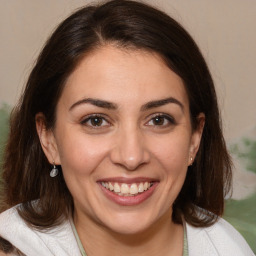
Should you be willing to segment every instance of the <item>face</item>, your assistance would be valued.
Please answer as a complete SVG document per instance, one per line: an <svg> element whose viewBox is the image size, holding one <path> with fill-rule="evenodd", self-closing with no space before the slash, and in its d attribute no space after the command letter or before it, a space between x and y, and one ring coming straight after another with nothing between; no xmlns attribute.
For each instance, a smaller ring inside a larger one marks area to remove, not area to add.
<svg viewBox="0 0 256 256"><path fill-rule="evenodd" d="M93 52L84 58L76 69L70 76L57 105L56 124L53 132L38 128L43 148L50 162L54 161L62 166L63 174L68 187L74 199L75 215L81 221L85 219L106 229L121 233L130 234L142 231L157 223L166 215L170 221L172 212L172 206L182 187L188 167L191 163L191 156L194 160L200 142L201 130L192 131L190 119L188 98L181 78L169 69L158 55L139 50L125 50L111 46L106 46Z"/></svg>

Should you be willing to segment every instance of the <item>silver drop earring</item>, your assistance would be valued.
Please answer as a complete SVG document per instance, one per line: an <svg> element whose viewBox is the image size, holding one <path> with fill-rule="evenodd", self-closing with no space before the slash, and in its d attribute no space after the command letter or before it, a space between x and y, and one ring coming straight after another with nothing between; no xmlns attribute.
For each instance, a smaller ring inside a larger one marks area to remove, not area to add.
<svg viewBox="0 0 256 256"><path fill-rule="evenodd" d="M56 168L54 161L53 163L53 167L50 173L51 178L52 177L56 177L57 176L59 171L58 172L57 166Z"/></svg>

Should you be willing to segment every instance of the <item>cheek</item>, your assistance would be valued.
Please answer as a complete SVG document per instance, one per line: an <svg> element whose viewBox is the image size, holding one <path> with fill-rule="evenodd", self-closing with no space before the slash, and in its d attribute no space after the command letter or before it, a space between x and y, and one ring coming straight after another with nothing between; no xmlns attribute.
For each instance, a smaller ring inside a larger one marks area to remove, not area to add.
<svg viewBox="0 0 256 256"><path fill-rule="evenodd" d="M152 150L153 154L158 161L164 167L167 172L171 172L173 173L182 171L187 169L188 158L189 154L189 141L188 136L187 136L183 134L183 136L170 136L152 143Z"/></svg>
<svg viewBox="0 0 256 256"><path fill-rule="evenodd" d="M62 135L63 139L59 139L60 143L58 146L59 152L62 168L64 173L71 173L74 175L80 175L89 174L100 164L104 157L107 153L108 149L108 144L102 140L102 144L98 139L90 138L85 135L76 136L68 135Z"/></svg>

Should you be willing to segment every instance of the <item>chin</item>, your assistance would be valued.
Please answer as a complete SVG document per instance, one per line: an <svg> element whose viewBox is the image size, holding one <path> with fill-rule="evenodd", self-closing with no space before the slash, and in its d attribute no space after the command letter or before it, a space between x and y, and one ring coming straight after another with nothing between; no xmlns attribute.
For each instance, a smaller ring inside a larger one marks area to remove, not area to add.
<svg viewBox="0 0 256 256"><path fill-rule="evenodd" d="M147 216L146 214L138 213L131 213L127 214L121 214L114 217L109 220L104 221L105 224L103 224L106 228L112 231L112 232L124 235L133 235L142 233L151 229L158 222L158 218L151 216Z"/></svg>

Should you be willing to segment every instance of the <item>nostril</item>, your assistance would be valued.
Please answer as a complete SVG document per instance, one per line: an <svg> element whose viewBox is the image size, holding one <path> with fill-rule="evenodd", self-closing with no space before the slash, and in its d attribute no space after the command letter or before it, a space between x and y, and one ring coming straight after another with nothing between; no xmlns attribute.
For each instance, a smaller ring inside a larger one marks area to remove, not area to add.
<svg viewBox="0 0 256 256"><path fill-rule="evenodd" d="M126 132L126 134L122 134L123 136L120 135L110 153L110 158L112 162L112 163L117 164L124 167L125 169L130 170L135 170L142 165L148 163L150 159L149 154L149 152L147 151L143 142L138 136L138 134L134 132Z"/></svg>

